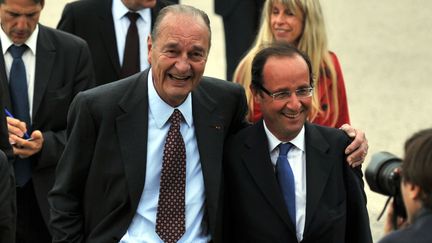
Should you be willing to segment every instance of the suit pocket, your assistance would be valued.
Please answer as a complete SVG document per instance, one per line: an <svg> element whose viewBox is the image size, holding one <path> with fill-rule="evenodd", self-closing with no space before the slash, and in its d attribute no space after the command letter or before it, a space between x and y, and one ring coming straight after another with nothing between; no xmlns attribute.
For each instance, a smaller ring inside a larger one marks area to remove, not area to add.
<svg viewBox="0 0 432 243"><path fill-rule="evenodd" d="M73 90L73 86L71 82L69 84L68 82L65 86L52 90L48 90L46 94L47 100L53 102L51 101L55 101L67 99L70 97L72 97Z"/></svg>
<svg viewBox="0 0 432 243"><path fill-rule="evenodd" d="M329 209L328 214L328 218L329 222L333 222L338 220L346 215L346 200L345 200L340 203L340 204L335 207L331 209Z"/></svg>

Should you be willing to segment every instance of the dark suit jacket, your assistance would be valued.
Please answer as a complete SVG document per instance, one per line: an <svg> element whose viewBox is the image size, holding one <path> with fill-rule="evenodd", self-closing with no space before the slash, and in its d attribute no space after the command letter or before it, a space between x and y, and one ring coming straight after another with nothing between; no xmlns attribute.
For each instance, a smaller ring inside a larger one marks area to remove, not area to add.
<svg viewBox="0 0 432 243"><path fill-rule="evenodd" d="M66 140L66 122L69 106L76 94L81 91L93 86L94 78L89 50L85 42L81 39L64 32L49 28L39 24L39 32L37 40L37 47L33 104L32 129L39 130L43 133L44 141L42 150L38 153L30 157L32 161L33 167L32 178L38 203L45 221L48 222L49 214L49 208L47 198L47 194L54 182L54 176L55 168L63 150ZM3 90L8 91L8 85L3 56L0 59L0 84ZM2 92L2 98L5 106L11 109L11 104L9 92Z"/></svg>
<svg viewBox="0 0 432 243"><path fill-rule="evenodd" d="M118 242L126 232L134 216L145 185L148 120L148 109L147 86L148 70L129 77L79 94L72 105L68 121L68 143L56 172L56 182L49 196L51 207L51 228L55 242ZM213 242L221 242L223 193L222 162L223 144L227 135L245 126L244 120L247 108L244 90L238 85L212 78L205 77L192 93L192 110L206 193L206 213Z"/></svg>
<svg viewBox="0 0 432 243"><path fill-rule="evenodd" d="M345 242L372 242L363 191L358 179L362 177L359 167L354 171L350 169L345 159L344 151L350 140L341 130L305 123L306 160L306 180L307 190L305 226L302 242L338 243ZM268 144L262 121L239 132L236 136L230 138L226 144L224 154L224 168L226 179L228 214L232 218L226 218L228 222L225 229L229 238L228 242L297 242L294 226L291 222L275 174L273 165L270 159ZM353 228L352 232L347 233L349 228Z"/></svg>
<svg viewBox="0 0 432 243"><path fill-rule="evenodd" d="M67 4L64 9L60 20L58 24L57 28L78 36L86 40L90 48L96 76L96 84L99 85L115 81L120 79L121 67L120 65L112 13L112 0L82 0L73 2ZM151 9L152 27L160 10L171 3L164 0L157 0L156 6Z"/></svg>
<svg viewBox="0 0 432 243"><path fill-rule="evenodd" d="M413 223L404 229L398 230L388 235L378 242L380 243L428 243L432 242L432 210L424 208L415 216Z"/></svg>
<svg viewBox="0 0 432 243"><path fill-rule="evenodd" d="M12 166L10 164L4 152L0 149L0 242L15 242L15 229L16 221L15 182Z"/></svg>

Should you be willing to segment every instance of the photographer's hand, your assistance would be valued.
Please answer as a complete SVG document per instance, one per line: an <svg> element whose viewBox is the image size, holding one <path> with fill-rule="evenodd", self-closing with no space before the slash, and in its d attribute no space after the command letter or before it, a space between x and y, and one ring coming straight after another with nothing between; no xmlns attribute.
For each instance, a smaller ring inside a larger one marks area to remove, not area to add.
<svg viewBox="0 0 432 243"><path fill-rule="evenodd" d="M387 214L386 219L384 223L384 235L386 235L392 232L397 229L405 228L408 224L408 222L401 217L397 217L396 222L397 222L395 226L393 221L394 216L393 199L392 199L387 209Z"/></svg>

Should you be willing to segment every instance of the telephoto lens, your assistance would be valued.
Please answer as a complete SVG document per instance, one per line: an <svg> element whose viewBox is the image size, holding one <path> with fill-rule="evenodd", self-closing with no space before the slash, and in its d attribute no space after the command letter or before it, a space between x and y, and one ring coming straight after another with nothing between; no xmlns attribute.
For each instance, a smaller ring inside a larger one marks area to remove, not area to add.
<svg viewBox="0 0 432 243"><path fill-rule="evenodd" d="M396 156L388 152L379 152L371 156L372 157L366 169L365 174L366 180L371 190L378 193L394 198L393 201L393 206L395 211L395 215L406 218L406 213L400 189L401 175L401 168L402 160Z"/></svg>

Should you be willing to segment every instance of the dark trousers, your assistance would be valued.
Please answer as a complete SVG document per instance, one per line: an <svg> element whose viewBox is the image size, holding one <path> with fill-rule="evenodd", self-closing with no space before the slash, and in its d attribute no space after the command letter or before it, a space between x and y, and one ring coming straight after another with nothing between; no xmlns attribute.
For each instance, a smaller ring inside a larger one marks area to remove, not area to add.
<svg viewBox="0 0 432 243"><path fill-rule="evenodd" d="M264 0L249 0L247 1L239 1L239 3L229 15L223 16L223 20L225 36L226 69L226 76L227 80L232 81L234 71L241 59L250 48L256 36L259 25L261 12L263 6Z"/></svg>
<svg viewBox="0 0 432 243"><path fill-rule="evenodd" d="M18 187L16 192L17 196L17 212L16 243L50 243L52 240L46 224L41 214L35 194L33 184L31 179L27 184L22 187Z"/></svg>

